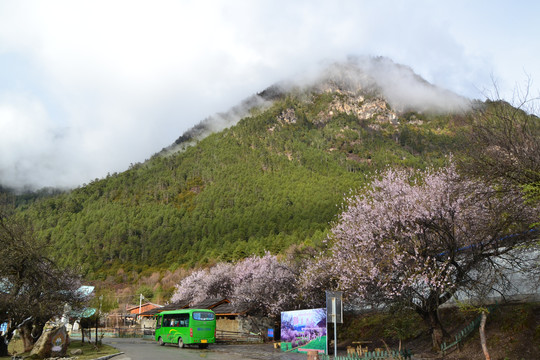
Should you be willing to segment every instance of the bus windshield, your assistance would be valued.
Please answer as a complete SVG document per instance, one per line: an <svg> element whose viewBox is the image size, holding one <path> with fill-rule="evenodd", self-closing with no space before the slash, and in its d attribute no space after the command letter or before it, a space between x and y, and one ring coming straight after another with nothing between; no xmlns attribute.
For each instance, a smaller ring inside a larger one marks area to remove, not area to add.
<svg viewBox="0 0 540 360"><path fill-rule="evenodd" d="M193 312L193 318L194 320L205 321L211 321L215 320L215 314L212 312Z"/></svg>

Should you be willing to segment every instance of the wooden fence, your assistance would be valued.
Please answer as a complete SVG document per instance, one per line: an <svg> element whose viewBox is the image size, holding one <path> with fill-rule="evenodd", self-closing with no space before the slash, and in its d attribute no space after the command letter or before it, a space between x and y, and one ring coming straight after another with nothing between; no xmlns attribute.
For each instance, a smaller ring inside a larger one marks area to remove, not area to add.
<svg viewBox="0 0 540 360"><path fill-rule="evenodd" d="M216 342L227 343L239 342L244 343L258 343L263 342L263 338L260 335L247 332L237 332L221 330L216 330Z"/></svg>

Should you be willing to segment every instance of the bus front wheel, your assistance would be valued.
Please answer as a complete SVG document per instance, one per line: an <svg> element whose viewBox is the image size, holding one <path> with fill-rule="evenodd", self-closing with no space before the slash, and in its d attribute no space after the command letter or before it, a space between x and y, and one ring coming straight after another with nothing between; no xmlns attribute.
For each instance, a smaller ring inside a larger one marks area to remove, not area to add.
<svg viewBox="0 0 540 360"><path fill-rule="evenodd" d="M159 337L158 339L158 343L160 346L164 346L164 342L162 338L163 337Z"/></svg>
<svg viewBox="0 0 540 360"><path fill-rule="evenodd" d="M179 348L183 348L185 347L182 337L179 337L178 342L178 346Z"/></svg>

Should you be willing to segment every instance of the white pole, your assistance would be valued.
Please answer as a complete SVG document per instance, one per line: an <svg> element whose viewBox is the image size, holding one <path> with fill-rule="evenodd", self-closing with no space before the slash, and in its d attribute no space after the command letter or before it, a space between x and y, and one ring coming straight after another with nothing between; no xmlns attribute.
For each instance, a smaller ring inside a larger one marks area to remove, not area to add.
<svg viewBox="0 0 540 360"><path fill-rule="evenodd" d="M337 323L336 304L336 299L334 296L332 299L332 308L334 327L334 359L336 359L337 355Z"/></svg>
<svg viewBox="0 0 540 360"><path fill-rule="evenodd" d="M329 349L328 347L329 343L328 338L329 340L328 329L328 315L326 318L326 335L325 350L325 354L328 355L329 355Z"/></svg>
<svg viewBox="0 0 540 360"><path fill-rule="evenodd" d="M139 317L141 313L141 308L143 296L144 295L140 294L140 298L139 311Z"/></svg>

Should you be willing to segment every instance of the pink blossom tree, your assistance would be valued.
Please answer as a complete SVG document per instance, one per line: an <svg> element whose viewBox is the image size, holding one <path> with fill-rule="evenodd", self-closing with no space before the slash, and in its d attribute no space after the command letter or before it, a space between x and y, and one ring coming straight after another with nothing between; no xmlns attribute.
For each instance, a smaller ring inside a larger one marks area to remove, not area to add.
<svg viewBox="0 0 540 360"><path fill-rule="evenodd" d="M229 298L234 306L245 307L264 315L276 316L283 310L293 305L296 298L296 284L297 276L292 267L281 261L274 255L267 253L263 256L252 256L244 259L235 264L225 263L220 263L208 269L196 270L181 281L172 297L173 302L185 301L196 303L208 298L217 297Z"/></svg>
<svg viewBox="0 0 540 360"><path fill-rule="evenodd" d="M213 297L215 298L220 297L226 298L230 297L233 291L233 280L235 276L235 268L234 264L221 262L212 267L208 271L208 276L204 280L204 292L208 298Z"/></svg>
<svg viewBox="0 0 540 360"><path fill-rule="evenodd" d="M204 269L199 269L201 270L196 270L182 280L181 280L180 284L176 285L176 290L170 300L174 303L182 301L187 301L192 303L200 301L206 299L206 290L204 287L204 281L208 276L208 270Z"/></svg>
<svg viewBox="0 0 540 360"><path fill-rule="evenodd" d="M235 304L242 305L246 305L252 309L257 309L261 314L273 316L278 316L280 312L293 306L297 294L296 287L297 274L285 262L280 262L276 256L266 253L263 257L251 256L239 262L234 268L235 276L233 280L234 289L231 298Z"/></svg>
<svg viewBox="0 0 540 360"><path fill-rule="evenodd" d="M231 296L233 290L234 266L229 263L219 263L208 269L202 269L193 271L190 275L185 278L176 286L176 290L171 299L172 302L186 301L193 303L200 302L208 298L214 298L221 297L226 298Z"/></svg>
<svg viewBox="0 0 540 360"><path fill-rule="evenodd" d="M431 329L434 347L439 347L445 334L438 316L438 308L458 291L477 289L483 285L493 284L495 271L491 271L489 281L480 275L495 268L501 263L492 260L505 254L515 254L519 245L533 244L537 234L527 230L533 219L538 218L538 210L527 206L517 193L510 191L498 192L486 184L470 181L459 176L454 165L439 170L430 170L421 175L402 170L389 170L373 183L364 194L348 198L348 207L341 215L331 234L332 243L331 254L332 272L338 279L340 288L366 302L387 304L403 303L413 307Z"/></svg>
<svg viewBox="0 0 540 360"><path fill-rule="evenodd" d="M305 304L306 307L316 308L325 307L326 305L326 290L337 290L338 288L337 276L332 273L333 263L333 259L325 254L320 254L319 256L308 259L303 263L304 267L299 273L299 277L298 284L301 303Z"/></svg>

